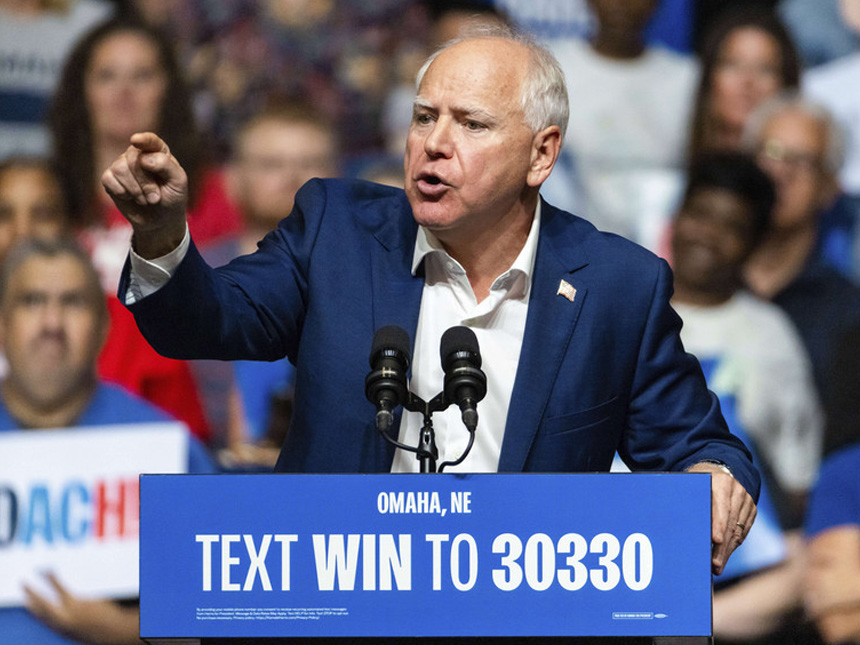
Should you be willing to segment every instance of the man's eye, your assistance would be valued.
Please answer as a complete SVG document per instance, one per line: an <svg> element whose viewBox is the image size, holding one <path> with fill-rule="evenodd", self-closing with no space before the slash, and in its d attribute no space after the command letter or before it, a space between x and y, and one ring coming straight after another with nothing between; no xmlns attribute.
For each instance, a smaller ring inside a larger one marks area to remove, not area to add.
<svg viewBox="0 0 860 645"><path fill-rule="evenodd" d="M85 294L81 293L65 294L62 299L62 304L66 307L72 309L86 309L90 304L90 302Z"/></svg>
<svg viewBox="0 0 860 645"><path fill-rule="evenodd" d="M34 293L22 293L17 299L19 304L26 307L36 307L41 305L45 302L45 298L42 294Z"/></svg>
<svg viewBox="0 0 860 645"><path fill-rule="evenodd" d="M475 131L479 131L485 129L485 125L479 122L475 121L466 121L465 126L468 130Z"/></svg>
<svg viewBox="0 0 860 645"><path fill-rule="evenodd" d="M415 115L414 119L417 124L424 125L429 124L432 120L430 115L425 113L421 113Z"/></svg>

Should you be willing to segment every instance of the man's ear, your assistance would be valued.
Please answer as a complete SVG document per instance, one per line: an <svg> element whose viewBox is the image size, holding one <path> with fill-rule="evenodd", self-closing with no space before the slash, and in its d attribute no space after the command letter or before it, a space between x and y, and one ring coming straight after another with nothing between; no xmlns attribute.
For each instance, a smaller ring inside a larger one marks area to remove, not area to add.
<svg viewBox="0 0 860 645"><path fill-rule="evenodd" d="M562 137L558 126L552 125L536 133L533 138L529 171L527 178L527 184L532 187L539 187L549 176L559 156Z"/></svg>

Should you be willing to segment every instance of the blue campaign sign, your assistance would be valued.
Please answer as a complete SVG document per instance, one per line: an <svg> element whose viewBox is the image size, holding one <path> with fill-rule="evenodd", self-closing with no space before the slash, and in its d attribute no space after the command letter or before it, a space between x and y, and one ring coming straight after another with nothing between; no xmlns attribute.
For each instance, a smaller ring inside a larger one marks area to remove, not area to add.
<svg viewBox="0 0 860 645"><path fill-rule="evenodd" d="M616 636L708 636L711 632L710 517L710 477L703 474L578 474L384 475L154 475L141 477L140 567L141 631L142 638L269 637Z"/></svg>

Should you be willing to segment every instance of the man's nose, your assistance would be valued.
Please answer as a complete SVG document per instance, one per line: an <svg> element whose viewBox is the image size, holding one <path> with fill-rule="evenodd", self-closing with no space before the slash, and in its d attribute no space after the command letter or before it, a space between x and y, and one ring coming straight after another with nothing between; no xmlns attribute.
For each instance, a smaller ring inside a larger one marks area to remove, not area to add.
<svg viewBox="0 0 860 645"><path fill-rule="evenodd" d="M711 244L715 243L723 236L725 227L719 220L717 217L712 216L710 217L704 217L699 221L701 240Z"/></svg>
<svg viewBox="0 0 860 645"><path fill-rule="evenodd" d="M451 157L453 152L453 144L451 128L453 127L451 120L445 117L440 117L434 124L431 130L427 135L424 142L424 148L427 155L432 158L440 157L447 158Z"/></svg>
<svg viewBox="0 0 860 645"><path fill-rule="evenodd" d="M44 305L42 313L42 322L45 328L51 331L54 331L62 329L64 325L64 308L61 303L49 301Z"/></svg>

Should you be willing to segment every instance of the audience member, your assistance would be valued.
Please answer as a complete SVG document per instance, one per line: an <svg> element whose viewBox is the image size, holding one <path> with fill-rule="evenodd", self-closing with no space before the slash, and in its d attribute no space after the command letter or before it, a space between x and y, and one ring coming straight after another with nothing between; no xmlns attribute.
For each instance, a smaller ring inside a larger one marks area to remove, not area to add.
<svg viewBox="0 0 860 645"><path fill-rule="evenodd" d="M46 159L34 157L14 157L0 163L0 266L9 251L20 240L29 238L44 239L56 239L69 232L67 211L63 194L55 169ZM0 376L5 375L7 367L3 350L0 346Z"/></svg>
<svg viewBox="0 0 860 645"><path fill-rule="evenodd" d="M0 164L0 261L15 243L25 238L55 239L70 232L70 225L64 198L54 166L45 160L36 158L14 158ZM140 337L136 343L119 335L108 334L108 340L116 349L100 354L100 365L107 360L114 360L128 374L139 374L137 382L144 385L143 392L152 392L154 398L162 402L175 401L174 408L181 409L188 404L181 399L188 395L188 387L194 388L187 367L180 363L164 359L153 352ZM108 305L119 316L126 316L126 311L108 296ZM101 375L117 373L109 364L107 369L100 369Z"/></svg>
<svg viewBox="0 0 860 645"><path fill-rule="evenodd" d="M828 111L794 93L769 100L751 117L745 137L746 146L757 154L759 162L777 184L777 198L772 223L763 240L748 262L745 271L745 279L753 291L783 308L798 328L812 363L813 375L826 410L830 396L829 380L838 341L850 326L860 320L860 289L833 269L824 264L816 253L820 213L831 204L838 191L837 176L842 158L841 145L838 129Z"/></svg>
<svg viewBox="0 0 860 645"><path fill-rule="evenodd" d="M238 134L235 156L229 171L230 182L244 221L244 227L238 235L202 249L202 255L212 266L220 266L241 255L254 252L258 242L292 211L295 192L312 177L334 177L338 169L338 145L331 121L308 104L296 101L274 101L246 123ZM273 362L241 361L229 363L217 361L197 361L193 366L218 443L228 449L221 456L232 465L246 465L250 462L274 466L283 438L285 420L275 413L290 402L294 369L286 358Z"/></svg>
<svg viewBox="0 0 860 645"><path fill-rule="evenodd" d="M107 330L107 311L97 275L85 253L68 240L48 241L33 240L21 242L8 254L0 278L0 337L8 362L8 373L0 383L0 432L161 421L170 420L166 414L120 388L98 380L95 361ZM60 597L57 603L30 589L28 609L10 608L0 610L0 632L5 643L71 643L49 629L45 625L77 642L138 643L138 611L133 607L125 607L108 600L85 600L75 597L54 578L50 578ZM190 441L189 465L192 472L213 472L213 464L200 444Z"/></svg>
<svg viewBox="0 0 860 645"><path fill-rule="evenodd" d="M189 93L170 43L158 32L138 23L115 20L101 25L85 36L73 50L64 68L51 112L51 124L56 155L75 224L82 229L82 243L88 249L108 291L113 291L123 262L123 253L116 251L128 243L132 231L100 189L96 169L122 149L130 133L142 130L158 132L172 137L174 154L187 163L192 200L189 215L189 227L205 243L239 230L239 217L227 198L222 174L208 167L203 139L198 135Z"/></svg>
<svg viewBox="0 0 860 645"><path fill-rule="evenodd" d="M295 193L308 180L314 177L333 177L338 171L338 143L332 122L309 104L299 101L284 101L274 100L246 123L238 134L234 158L230 171L232 190L244 222L236 255L254 252L258 242L292 211Z"/></svg>
<svg viewBox="0 0 860 645"><path fill-rule="evenodd" d="M739 149L744 127L750 115L761 102L785 89L798 87L801 72L799 59L789 33L774 14L761 8L738 7L724 14L712 24L704 39L701 54L702 71L696 95L690 142L690 157L694 158L703 151L713 149Z"/></svg>
<svg viewBox="0 0 860 645"><path fill-rule="evenodd" d="M46 155L50 153L50 138L45 118L64 60L78 38L96 24L108 18L112 11L112 3L106 0L32 0L28 2L17 0L0 0L0 160L15 155Z"/></svg>
<svg viewBox="0 0 860 645"><path fill-rule="evenodd" d="M809 362L804 346L787 315L778 307L751 294L743 288L743 267L766 232L775 199L774 183L756 164L753 158L738 152L704 154L691 166L685 197L672 226L672 249L675 292L671 303L684 321L681 336L686 349L701 359L715 364L708 386L718 395L734 397L740 422L755 444L784 525L795 529L801 525L805 496L814 481L820 459L823 422Z"/></svg>
<svg viewBox="0 0 860 645"><path fill-rule="evenodd" d="M807 566L804 597L807 614L817 627L824 641L833 644L860 643L860 479L857 475L860 464L860 445L856 444L828 457L822 465L818 481L812 495L805 529L807 542Z"/></svg>
<svg viewBox="0 0 860 645"><path fill-rule="evenodd" d="M56 172L50 163L44 159L19 157L0 162L0 264L17 240L28 238L57 238L69 231L68 216L62 191Z"/></svg>
<svg viewBox="0 0 860 645"><path fill-rule="evenodd" d="M775 199L775 185L750 156L733 150L702 154L690 168L684 199L671 229L675 292L672 303L684 322L681 333L685 348L700 359L709 387L720 397L722 411L732 431L747 442L764 477L756 524L736 556L733 568L715 580L714 635L717 643L782 642L784 634L799 634L803 629L797 618L801 605L803 565L800 531L805 498L817 472L822 431L822 420L808 358L795 328L782 310L743 289L743 265L766 231Z"/></svg>
<svg viewBox="0 0 860 645"><path fill-rule="evenodd" d="M693 59L645 42L644 31L658 4L658 0L642 0L620 3L603 0L588 0L597 20L596 31L588 42L573 38L549 42L566 74L570 96L577 109L572 111L569 128L563 148L573 163L573 177L563 169L547 182L548 190L555 191L554 183L574 181L581 194L577 196L577 211L601 229L621 234L653 249L668 222L682 188L682 170L697 67Z"/></svg>
<svg viewBox="0 0 860 645"><path fill-rule="evenodd" d="M192 197L188 224L206 244L238 230L240 219L228 197L223 174L207 168L202 140L197 134L188 91L170 45L161 34L139 24L116 20L97 27L76 46L64 68L50 117L59 169L81 244L90 254L100 274L105 292L109 295L110 333L98 364L102 377L122 384L185 421L204 440L210 432L190 370L184 363L166 360L154 352L143 339L132 320L114 295L132 229L101 190L95 169L122 149L129 134L140 129L172 134L173 153L187 162Z"/></svg>

